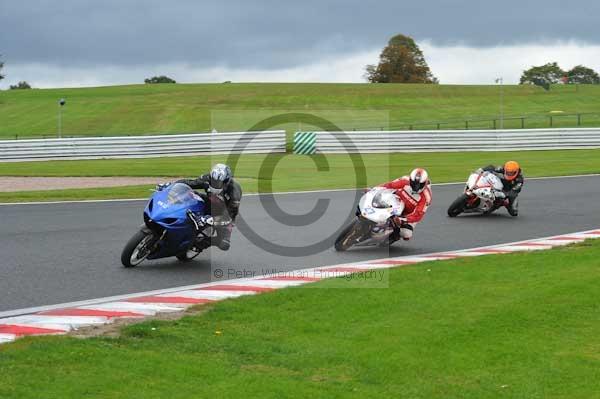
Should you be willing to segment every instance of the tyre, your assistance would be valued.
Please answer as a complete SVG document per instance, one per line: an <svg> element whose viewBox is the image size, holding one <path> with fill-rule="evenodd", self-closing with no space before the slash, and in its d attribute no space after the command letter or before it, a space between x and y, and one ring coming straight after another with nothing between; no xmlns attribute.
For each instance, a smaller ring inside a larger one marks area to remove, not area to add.
<svg viewBox="0 0 600 399"><path fill-rule="evenodd" d="M465 194L463 194L456 199L455 199L449 207L447 211L448 216L451 217L455 217L462 213L465 209L469 196Z"/></svg>
<svg viewBox="0 0 600 399"><path fill-rule="evenodd" d="M354 245L361 236L362 224L359 219L356 219L346 227L342 231L338 237L335 242L334 247L336 251L341 252L345 251Z"/></svg>
<svg viewBox="0 0 600 399"><path fill-rule="evenodd" d="M124 267L134 267L140 264L151 253L152 245L155 239L154 235L150 232L139 230L127 243L124 248L121 255L121 262Z"/></svg>

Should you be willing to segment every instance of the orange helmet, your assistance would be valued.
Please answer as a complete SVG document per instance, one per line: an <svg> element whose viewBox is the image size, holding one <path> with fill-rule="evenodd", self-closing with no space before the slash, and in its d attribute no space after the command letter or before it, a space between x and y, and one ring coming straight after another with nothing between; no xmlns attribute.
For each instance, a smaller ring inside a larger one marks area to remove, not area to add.
<svg viewBox="0 0 600 399"><path fill-rule="evenodd" d="M504 165L504 176L506 180L511 181L515 179L518 175L520 171L520 166L518 162L514 161L507 161Z"/></svg>

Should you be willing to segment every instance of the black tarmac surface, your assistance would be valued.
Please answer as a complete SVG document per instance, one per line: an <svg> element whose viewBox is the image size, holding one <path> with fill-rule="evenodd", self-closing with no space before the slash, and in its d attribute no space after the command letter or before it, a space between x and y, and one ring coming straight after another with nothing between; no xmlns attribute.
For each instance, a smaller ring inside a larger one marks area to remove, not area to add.
<svg viewBox="0 0 600 399"><path fill-rule="evenodd" d="M231 251L225 252L213 249L188 263L180 263L174 258L148 262L132 269L124 269L119 262L123 246L141 223L144 201L14 205L0 206L0 311L46 305L195 284L216 280L215 276L225 279L247 276L273 270L288 270L389 257L469 248L592 229L600 227L600 176L528 180L520 199L520 216L512 219L503 208L491 216L470 215L451 219L446 216L446 208L462 190L463 184L433 186L433 203L425 220L416 229L414 239L408 243L398 243L390 249L365 248L337 254L332 248L335 232L345 224L355 207L356 192L343 191L276 195L272 197L246 196L242 202L242 215L248 227L240 223L233 234ZM330 201L322 215L306 216L316 205L318 199ZM282 213L276 214L274 200ZM256 234L250 235L249 228Z"/></svg>

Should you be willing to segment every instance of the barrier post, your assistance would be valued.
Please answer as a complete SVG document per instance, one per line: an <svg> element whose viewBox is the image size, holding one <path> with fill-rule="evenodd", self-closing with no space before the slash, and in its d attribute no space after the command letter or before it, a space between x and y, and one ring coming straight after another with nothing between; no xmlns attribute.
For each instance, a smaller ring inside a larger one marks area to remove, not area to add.
<svg viewBox="0 0 600 399"><path fill-rule="evenodd" d="M294 132L293 152L294 154L309 155L313 155L316 151L316 132Z"/></svg>

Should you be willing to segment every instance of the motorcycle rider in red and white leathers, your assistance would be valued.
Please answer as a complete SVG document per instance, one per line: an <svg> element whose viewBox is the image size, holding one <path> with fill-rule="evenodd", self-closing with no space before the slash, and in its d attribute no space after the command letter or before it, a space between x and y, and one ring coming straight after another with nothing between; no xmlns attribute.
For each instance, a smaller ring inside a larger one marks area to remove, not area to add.
<svg viewBox="0 0 600 399"><path fill-rule="evenodd" d="M390 189L395 189L395 194L405 205L402 215L395 216L393 220L395 227L394 231L390 237L390 244L401 238L406 241L412 238L414 228L424 217L429 206L432 200L431 184L426 170L421 168L416 168L410 174L378 186Z"/></svg>

